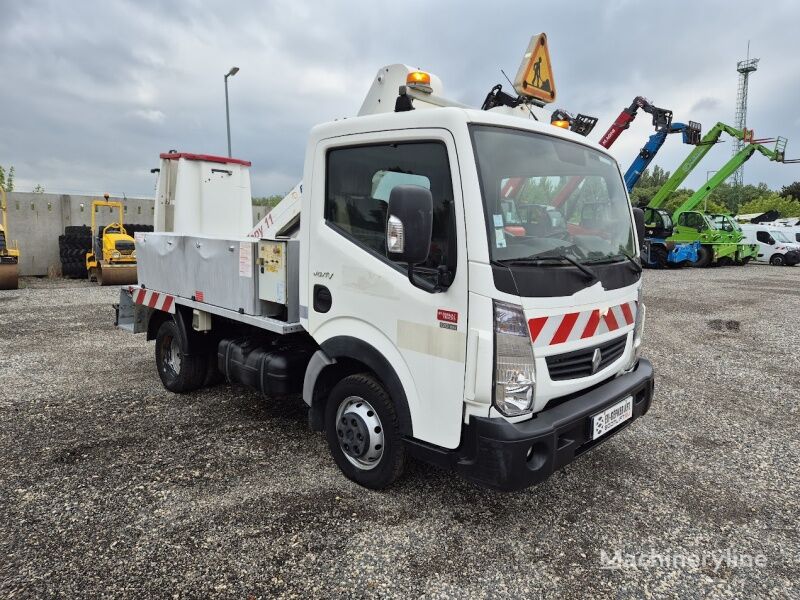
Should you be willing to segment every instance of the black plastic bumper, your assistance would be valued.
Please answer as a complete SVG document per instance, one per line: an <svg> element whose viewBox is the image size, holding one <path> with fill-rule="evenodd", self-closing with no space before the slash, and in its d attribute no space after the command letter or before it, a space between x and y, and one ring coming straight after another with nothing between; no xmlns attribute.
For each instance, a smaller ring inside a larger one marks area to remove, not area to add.
<svg viewBox="0 0 800 600"><path fill-rule="evenodd" d="M641 358L635 371L610 380L582 395L539 413L534 419L515 424L499 418L472 417L464 432L461 446L455 451L443 451L415 443L411 444L412 455L437 464L451 467L466 478L484 486L505 491L520 490L543 481L556 471L624 429L633 421L647 412L651 404L654 385L653 370L649 361ZM590 417L628 396L634 397L632 418L596 440L591 440Z"/></svg>

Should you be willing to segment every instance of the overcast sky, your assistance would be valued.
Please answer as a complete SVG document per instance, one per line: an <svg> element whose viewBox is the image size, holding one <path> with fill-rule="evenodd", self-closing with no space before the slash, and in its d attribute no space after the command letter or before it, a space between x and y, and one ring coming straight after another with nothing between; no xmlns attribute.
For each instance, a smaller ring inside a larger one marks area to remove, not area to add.
<svg viewBox="0 0 800 600"><path fill-rule="evenodd" d="M448 97L478 106L492 85L503 81L499 68L513 76L532 33L548 33L558 99L554 106L599 117L599 123L590 138L597 140L624 106L639 94L674 112L676 121L699 120L705 132L719 120L733 124L737 80L736 61L745 57L747 41L751 39L751 55L762 60L751 80L748 122L758 137L788 136L788 157L800 157L800 4L795 0L761 2L679 0L653 2L628 0L447 2L421 1L390 2L382 0L335 2L284 1L214 2L85 0L65 1L3 0L0 23L0 165L17 167L16 190L27 191L39 182L50 192L153 196L158 153L171 149L216 154L226 153L223 76L233 64L242 69L230 82L233 155L251 160L254 196L287 192L301 176L304 146L310 127L318 122L355 114L379 66L401 61L439 74ZM779 165L756 155L746 165L745 182L780 186L800 179L800 165ZM645 114L611 148L625 169L653 129ZM726 140L710 152L688 183L695 187L729 158L732 142ZM689 150L673 135L654 162L671 171Z"/></svg>

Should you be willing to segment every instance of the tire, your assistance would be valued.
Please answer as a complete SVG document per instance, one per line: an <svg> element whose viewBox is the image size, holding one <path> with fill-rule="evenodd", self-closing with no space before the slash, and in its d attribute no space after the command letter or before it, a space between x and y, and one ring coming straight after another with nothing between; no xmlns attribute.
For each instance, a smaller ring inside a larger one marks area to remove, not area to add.
<svg viewBox="0 0 800 600"><path fill-rule="evenodd" d="M733 266L734 262L731 258L726 256L719 259L717 265L723 267Z"/></svg>
<svg viewBox="0 0 800 600"><path fill-rule="evenodd" d="M692 267L699 268L709 267L713 259L713 251L706 246L701 246L698 252L698 260L690 263Z"/></svg>
<svg viewBox="0 0 800 600"><path fill-rule="evenodd" d="M183 347L179 330L174 320L168 320L160 325L156 338L155 347L155 357L157 369L163 385L167 390L177 393L186 393L197 389L202 386L205 378L207 358L204 353L189 354L189 348Z"/></svg>
<svg viewBox="0 0 800 600"><path fill-rule="evenodd" d="M774 266L783 266L786 264L785 261L784 256L780 254L774 254L770 259L770 264Z"/></svg>
<svg viewBox="0 0 800 600"><path fill-rule="evenodd" d="M391 398L379 382L371 374L356 374L343 378L330 392L325 409L325 432L330 451L336 463L345 476L362 486L372 489L383 489L388 487L401 476L405 468L406 450L400 431L397 411Z"/></svg>
<svg viewBox="0 0 800 600"><path fill-rule="evenodd" d="M664 246L658 245L652 245L650 249L650 255L652 267L658 269L663 269L667 267L669 263L668 258L668 251Z"/></svg>

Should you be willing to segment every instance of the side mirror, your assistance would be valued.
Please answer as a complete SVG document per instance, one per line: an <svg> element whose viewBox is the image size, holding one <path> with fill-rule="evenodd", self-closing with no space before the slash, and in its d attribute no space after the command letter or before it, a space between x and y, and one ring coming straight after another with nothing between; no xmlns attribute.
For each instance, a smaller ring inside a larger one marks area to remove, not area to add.
<svg viewBox="0 0 800 600"><path fill-rule="evenodd" d="M636 230L637 236L640 246L644 246L645 236L645 223L644 212L641 208L635 207L631 210L633 210L634 222Z"/></svg>
<svg viewBox="0 0 800 600"><path fill-rule="evenodd" d="M387 215L386 234L387 254L391 260L409 263L409 278L412 279L413 266L427 261L430 250L433 218L432 197L430 190L421 186L405 184L395 186L390 193Z"/></svg>

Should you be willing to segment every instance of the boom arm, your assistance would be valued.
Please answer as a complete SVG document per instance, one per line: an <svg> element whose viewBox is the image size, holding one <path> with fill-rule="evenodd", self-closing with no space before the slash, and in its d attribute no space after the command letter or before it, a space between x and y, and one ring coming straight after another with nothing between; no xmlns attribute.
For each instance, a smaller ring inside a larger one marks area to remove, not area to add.
<svg viewBox="0 0 800 600"><path fill-rule="evenodd" d="M630 127L630 123L634 120L640 108L653 116L652 122L657 131L668 129L672 121L672 111L656 107L645 98L641 96L637 96L629 107L624 108L600 140L599 144L605 148L609 148L623 132ZM576 176L569 179L552 203L553 207L560 207L574 192L583 180L583 177Z"/></svg>
<svg viewBox="0 0 800 600"><path fill-rule="evenodd" d="M653 208L660 208L670 196L685 180L701 160L717 142L723 132L743 141L752 132L737 129L720 122L718 122L700 141L662 187L658 191L646 207Z"/></svg>
<svg viewBox="0 0 800 600"><path fill-rule="evenodd" d="M625 173L624 179L628 191L631 191L663 145L668 134L681 132L683 135L683 142L687 144L697 145L699 141L701 128L700 124L691 121L687 124L681 123L672 123L667 127L661 129L651 135L648 141Z"/></svg>
<svg viewBox="0 0 800 600"><path fill-rule="evenodd" d="M676 221L681 213L691 211L707 198L710 193L729 177L757 151L764 155L771 161L783 162L783 151L778 149L780 141L774 150L766 147L760 144L754 143L748 145L735 155L722 167L716 173L704 186L699 189L682 204L676 209L673 215L673 221ZM783 145L785 148L785 141Z"/></svg>

